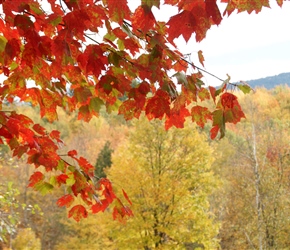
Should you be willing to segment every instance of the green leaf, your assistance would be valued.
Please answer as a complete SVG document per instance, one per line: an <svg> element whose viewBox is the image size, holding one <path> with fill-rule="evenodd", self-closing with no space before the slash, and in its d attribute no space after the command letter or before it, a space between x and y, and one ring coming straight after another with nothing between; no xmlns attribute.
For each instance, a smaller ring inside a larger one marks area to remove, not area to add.
<svg viewBox="0 0 290 250"><path fill-rule="evenodd" d="M145 5L149 7L150 8L152 8L154 6L158 8L160 7L160 0L142 0L142 5Z"/></svg>
<svg viewBox="0 0 290 250"><path fill-rule="evenodd" d="M30 3L29 6L31 10L35 13L39 15L42 15L43 13L40 8L39 3Z"/></svg>
<svg viewBox="0 0 290 250"><path fill-rule="evenodd" d="M68 177L66 180L66 185L71 186L74 184L75 184L76 181L73 174L68 174L69 179Z"/></svg>
<svg viewBox="0 0 290 250"><path fill-rule="evenodd" d="M56 26L61 23L62 20L61 16L55 15L56 16L52 16L56 18L52 18L51 17L50 22L53 26Z"/></svg>
<svg viewBox="0 0 290 250"><path fill-rule="evenodd" d="M65 164L63 160L59 160L58 163L57 170L64 171L65 167Z"/></svg>
<svg viewBox="0 0 290 250"><path fill-rule="evenodd" d="M210 99L210 95L209 91L205 88L201 88L198 93L198 97L199 97L201 101L203 101L207 99Z"/></svg>
<svg viewBox="0 0 290 250"><path fill-rule="evenodd" d="M49 183L54 186L57 185L57 181L55 176L51 176L49 180Z"/></svg>
<svg viewBox="0 0 290 250"><path fill-rule="evenodd" d="M45 195L52 191L53 187L54 189L53 185L49 184L51 183L45 182L41 182L37 183L34 187L34 189L38 191L43 195Z"/></svg>
<svg viewBox="0 0 290 250"><path fill-rule="evenodd" d="M89 109L90 111L94 111L98 113L99 113L99 112L101 108L104 104L104 103L100 98L96 97L97 98L93 98L90 100Z"/></svg>
<svg viewBox="0 0 290 250"><path fill-rule="evenodd" d="M121 59L122 61L122 57L116 53L114 52L113 52L109 54L108 59L109 63L112 63L114 66L119 67L119 63Z"/></svg>
<svg viewBox="0 0 290 250"><path fill-rule="evenodd" d="M253 89L248 85L246 84L243 84L236 86L245 94L251 93L249 92Z"/></svg>
<svg viewBox="0 0 290 250"><path fill-rule="evenodd" d="M7 39L5 38L6 37L0 36L0 52L2 52L6 49L5 48L7 42Z"/></svg>
<svg viewBox="0 0 290 250"><path fill-rule="evenodd" d="M220 130L220 138L224 137L225 135L225 122L223 114L223 111L219 109L220 110L215 110L213 113L213 127L216 126L218 126Z"/></svg>
<svg viewBox="0 0 290 250"><path fill-rule="evenodd" d="M177 72L177 73L173 75L174 78L175 76L179 84L183 84L183 85L187 86L188 82L186 78L186 75L182 72Z"/></svg>
<svg viewBox="0 0 290 250"><path fill-rule="evenodd" d="M117 37L113 34L115 33L108 33L104 36L104 40L105 39L112 41L113 42Z"/></svg>
<svg viewBox="0 0 290 250"><path fill-rule="evenodd" d="M191 111L192 121L198 123L196 124L203 128L207 121L207 119L211 119L211 113L208 109L208 108L200 106L197 105L197 106L192 107Z"/></svg>
<svg viewBox="0 0 290 250"><path fill-rule="evenodd" d="M124 50L125 48L124 42L120 39L118 39L117 42L119 50Z"/></svg>
<svg viewBox="0 0 290 250"><path fill-rule="evenodd" d="M18 65L14 60L10 65L10 70L12 71L18 67Z"/></svg>

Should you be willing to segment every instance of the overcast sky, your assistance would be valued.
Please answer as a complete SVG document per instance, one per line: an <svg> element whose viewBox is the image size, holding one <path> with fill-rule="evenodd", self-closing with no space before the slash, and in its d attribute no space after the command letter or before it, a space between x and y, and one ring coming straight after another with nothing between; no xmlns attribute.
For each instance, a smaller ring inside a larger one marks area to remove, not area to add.
<svg viewBox="0 0 290 250"><path fill-rule="evenodd" d="M290 72L290 1L285 1L281 9L274 0L271 3L271 9L267 8L263 8L261 12L257 14L239 13L240 14L233 13L228 17L226 16L219 26L214 26L209 30L205 39L197 44L192 38L186 45L183 39L178 39L177 43L183 53L193 53L194 56L198 50L202 50L205 58L205 69L223 79L226 79L226 74L230 74L232 82L243 80L249 80L274 75L285 72ZM158 15L158 19L164 19L165 22L169 14L176 14L178 10L167 7L165 10L163 6L159 12L156 8L154 12ZM213 85L218 85L222 83L205 74L204 80L206 84ZM221 4L220 6L223 11L227 5ZM194 63L197 60L193 57Z"/></svg>

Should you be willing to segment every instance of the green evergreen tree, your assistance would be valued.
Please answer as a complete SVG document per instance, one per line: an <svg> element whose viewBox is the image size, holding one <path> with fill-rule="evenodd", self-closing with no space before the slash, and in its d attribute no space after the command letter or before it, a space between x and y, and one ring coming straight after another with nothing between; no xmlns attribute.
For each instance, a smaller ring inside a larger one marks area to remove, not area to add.
<svg viewBox="0 0 290 250"><path fill-rule="evenodd" d="M113 150L110 145L110 142L108 141L107 140L104 146L98 155L97 160L95 167L95 176L97 176L99 178L104 178L106 177L106 173L104 171L105 168L107 168L111 167L112 163L111 157L113 152Z"/></svg>

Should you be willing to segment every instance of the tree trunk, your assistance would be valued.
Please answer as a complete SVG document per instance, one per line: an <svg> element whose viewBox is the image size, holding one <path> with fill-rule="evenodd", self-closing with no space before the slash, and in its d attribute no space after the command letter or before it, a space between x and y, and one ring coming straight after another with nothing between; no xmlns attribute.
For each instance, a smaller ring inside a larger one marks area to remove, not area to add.
<svg viewBox="0 0 290 250"><path fill-rule="evenodd" d="M259 164L257 156L256 139L256 135L255 126L256 125L252 124L252 133L253 147L252 149L254 164L253 168L255 181L256 201L257 218L258 238L259 246L259 250L263 250L263 231L262 226L263 222L262 209L262 203L260 193L260 181Z"/></svg>

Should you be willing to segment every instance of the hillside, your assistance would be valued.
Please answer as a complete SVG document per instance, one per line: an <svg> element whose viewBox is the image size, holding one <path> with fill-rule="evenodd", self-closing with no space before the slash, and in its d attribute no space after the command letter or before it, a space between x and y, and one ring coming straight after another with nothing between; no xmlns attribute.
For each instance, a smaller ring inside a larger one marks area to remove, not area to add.
<svg viewBox="0 0 290 250"><path fill-rule="evenodd" d="M290 72L286 73L282 73L278 75L252 80L247 81L248 84L253 88L260 87L264 87L268 89L272 89L273 88L277 85L286 84L290 86Z"/></svg>

